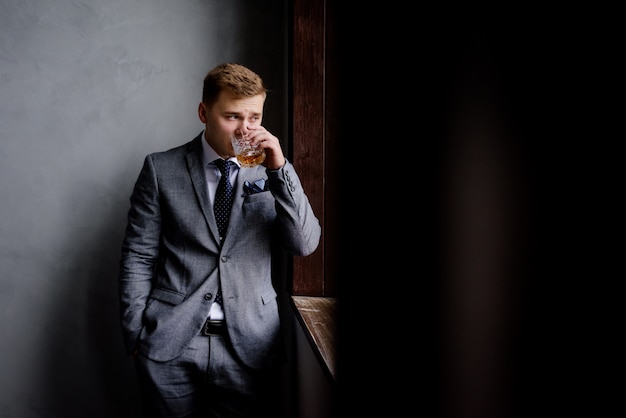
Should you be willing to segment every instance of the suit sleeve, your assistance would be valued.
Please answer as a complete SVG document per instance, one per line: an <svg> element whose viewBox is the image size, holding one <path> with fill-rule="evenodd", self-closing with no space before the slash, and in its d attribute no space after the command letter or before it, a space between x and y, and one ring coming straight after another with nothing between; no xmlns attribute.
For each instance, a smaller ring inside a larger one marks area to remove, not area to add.
<svg viewBox="0 0 626 418"><path fill-rule="evenodd" d="M277 215L277 226L281 242L292 255L305 256L312 254L318 246L321 235L321 227L318 219L315 215L293 165L288 161L280 170L267 170L269 188L275 199Z"/></svg>
<svg viewBox="0 0 626 418"><path fill-rule="evenodd" d="M149 294L158 256L161 224L161 213L159 204L158 187L153 163L151 157L147 156L131 195L126 229L121 251L119 276L120 316L125 346L129 354L134 351L139 334L142 328L142 316Z"/></svg>

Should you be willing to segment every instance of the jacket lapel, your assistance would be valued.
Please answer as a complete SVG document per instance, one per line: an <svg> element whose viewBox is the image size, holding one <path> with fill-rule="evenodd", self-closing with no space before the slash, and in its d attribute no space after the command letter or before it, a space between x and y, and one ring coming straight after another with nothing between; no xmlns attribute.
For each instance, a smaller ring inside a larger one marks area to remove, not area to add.
<svg viewBox="0 0 626 418"><path fill-rule="evenodd" d="M198 199L203 215L215 242L219 244L219 236L217 224L215 219L209 199L206 183L205 169L203 166L202 136L200 135L191 142L186 158L188 168L197 199Z"/></svg>

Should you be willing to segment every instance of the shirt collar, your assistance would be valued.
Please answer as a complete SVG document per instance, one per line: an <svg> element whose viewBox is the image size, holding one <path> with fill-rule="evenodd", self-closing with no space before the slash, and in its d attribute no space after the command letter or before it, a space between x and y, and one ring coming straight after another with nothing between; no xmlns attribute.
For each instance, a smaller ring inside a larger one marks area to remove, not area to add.
<svg viewBox="0 0 626 418"><path fill-rule="evenodd" d="M205 133L203 130L201 137L202 141L203 157L203 161L205 168L215 160L221 158L217 152L209 145L205 137ZM239 167L241 167L235 156L227 159L235 163Z"/></svg>

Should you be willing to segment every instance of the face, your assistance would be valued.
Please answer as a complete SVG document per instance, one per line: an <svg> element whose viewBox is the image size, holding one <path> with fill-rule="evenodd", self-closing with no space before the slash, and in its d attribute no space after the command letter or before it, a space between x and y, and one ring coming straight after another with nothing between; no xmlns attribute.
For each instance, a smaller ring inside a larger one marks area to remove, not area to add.
<svg viewBox="0 0 626 418"><path fill-rule="evenodd" d="M205 138L210 145L223 157L231 157L235 155L230 141L231 136L236 134L237 136L246 135L251 131L261 126L265 99L265 95L259 95L251 97L238 97L229 92L223 91L210 109L204 103L200 103L198 110L199 118L205 125Z"/></svg>

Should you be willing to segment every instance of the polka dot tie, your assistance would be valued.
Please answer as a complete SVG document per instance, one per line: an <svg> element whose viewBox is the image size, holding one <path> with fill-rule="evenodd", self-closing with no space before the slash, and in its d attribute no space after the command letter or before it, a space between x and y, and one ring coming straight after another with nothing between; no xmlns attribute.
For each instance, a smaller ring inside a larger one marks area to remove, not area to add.
<svg viewBox="0 0 626 418"><path fill-rule="evenodd" d="M217 303L221 305L223 302L221 289L222 288L218 289L217 295L215 297L214 303Z"/></svg>
<svg viewBox="0 0 626 418"><path fill-rule="evenodd" d="M221 177L218 184L214 204L214 212L219 231L220 239L221 241L225 235L226 227L227 226L233 198L233 193L232 186L230 182L230 168L233 163L227 160L218 159L214 161L220 170L221 174Z"/></svg>

